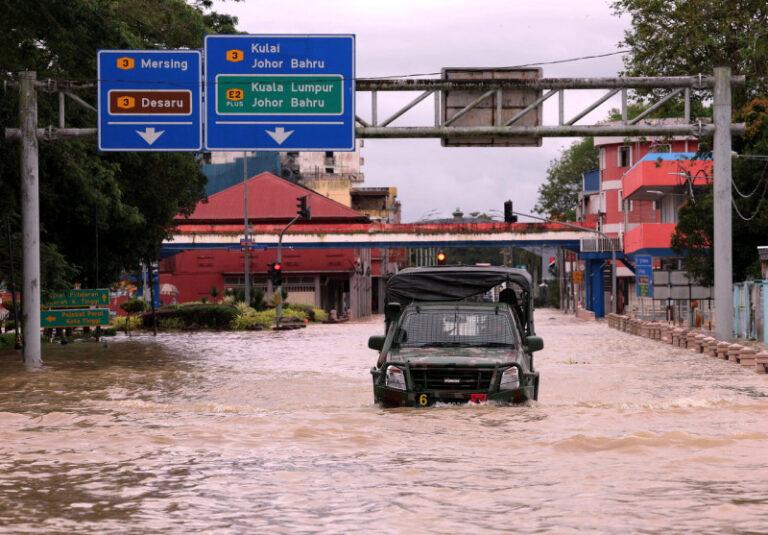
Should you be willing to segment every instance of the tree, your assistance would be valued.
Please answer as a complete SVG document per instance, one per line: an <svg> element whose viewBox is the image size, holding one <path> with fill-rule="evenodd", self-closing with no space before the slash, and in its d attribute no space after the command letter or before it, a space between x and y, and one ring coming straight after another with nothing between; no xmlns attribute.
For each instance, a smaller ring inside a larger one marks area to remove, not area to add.
<svg viewBox="0 0 768 535"><path fill-rule="evenodd" d="M620 46L631 50L624 60L626 76L641 76L711 75L715 66L730 65L735 73L746 75L747 85L733 93L737 107L745 105L749 100L768 93L768 11L765 0L678 0L671 2L664 0L615 0L612 5L616 15L629 14L631 23Z"/></svg>
<svg viewBox="0 0 768 535"><path fill-rule="evenodd" d="M534 208L535 213L544 214L549 218L570 221L575 220L575 208L578 203L578 195L582 188L582 173L598 168L598 152L594 145L593 138L589 137L574 142L563 152L561 156L551 161L547 171L546 181L538 188L539 197Z"/></svg>
<svg viewBox="0 0 768 535"><path fill-rule="evenodd" d="M617 14L628 14L632 20L621 45L631 49L624 61L626 75L641 76L711 74L715 66L730 65L734 73L746 75L746 86L733 90L734 108L737 119L747 121L750 127L745 138L733 137L733 149L740 154L768 154L768 134L765 97L768 93L768 11L764 0L735 0L728 2L713 0L680 0L673 2L658 0L617 0L612 5ZM757 258L756 246L763 244L768 231L768 212L764 201L768 184L764 162L740 158L733 161L733 181L736 189L749 197L744 199L734 188L733 235L733 274L737 281L756 274ZM713 239L712 186L686 201L680 212L672 244L678 253L685 256L685 268L702 282L711 284L713 280L713 262L711 246ZM703 153L712 140L702 141Z"/></svg>
<svg viewBox="0 0 768 535"><path fill-rule="evenodd" d="M108 155L97 153L95 139L83 138L69 141L40 142L41 258L46 272L57 277L43 275L43 288L58 288L80 280L86 287L114 280L122 270L136 267L142 261L155 260L162 240L168 235L175 213L191 211L204 194L205 180L193 155L178 153L113 153ZM231 33L235 31L236 18L212 12L210 0L185 1L179 0L47 0L40 2L0 0L0 34L4 35L0 43L0 76L11 80L21 70L36 70L39 79L47 78L89 81L96 78L96 53L98 49L162 48L201 48L205 33ZM14 234L18 234L20 187L18 141L0 139L0 212L11 219ZM39 91L39 126L57 124L58 95ZM0 101L0 127L18 126L18 95L10 89ZM93 127L95 114L68 102L67 107L67 125L75 127ZM79 93L85 100L95 104L95 91ZM0 280L8 277L5 263L0 262Z"/></svg>

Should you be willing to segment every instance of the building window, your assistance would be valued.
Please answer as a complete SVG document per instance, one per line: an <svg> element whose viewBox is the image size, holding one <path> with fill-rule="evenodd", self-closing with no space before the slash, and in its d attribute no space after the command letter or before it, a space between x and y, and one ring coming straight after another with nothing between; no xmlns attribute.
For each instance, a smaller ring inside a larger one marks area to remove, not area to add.
<svg viewBox="0 0 768 535"><path fill-rule="evenodd" d="M599 169L601 170L605 169L605 149L600 147L599 152Z"/></svg>
<svg viewBox="0 0 768 535"><path fill-rule="evenodd" d="M618 167L631 167L631 146L624 145L618 148L618 161L617 163Z"/></svg>
<svg viewBox="0 0 768 535"><path fill-rule="evenodd" d="M623 190L617 190L618 211L621 212L625 211L624 210L623 203L624 202L623 195Z"/></svg>
<svg viewBox="0 0 768 535"><path fill-rule="evenodd" d="M333 158L334 156L334 155L333 151L325 151L325 158Z"/></svg>

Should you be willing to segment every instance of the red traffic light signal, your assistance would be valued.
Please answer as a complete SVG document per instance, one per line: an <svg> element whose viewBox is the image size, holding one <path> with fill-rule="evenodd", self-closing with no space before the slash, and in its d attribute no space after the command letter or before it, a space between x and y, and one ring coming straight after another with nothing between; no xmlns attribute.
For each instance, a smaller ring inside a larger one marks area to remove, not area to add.
<svg viewBox="0 0 768 535"><path fill-rule="evenodd" d="M441 251L439 252L438 252L436 256L437 264L440 265L445 265L445 264L447 257L445 253Z"/></svg>
<svg viewBox="0 0 768 535"><path fill-rule="evenodd" d="M282 286L282 267L280 263L275 262L268 264L268 274L273 286Z"/></svg>
<svg viewBox="0 0 768 535"><path fill-rule="evenodd" d="M304 195L306 196L297 197L297 215L301 218L307 220L311 220L311 212L310 208L308 204L308 196Z"/></svg>

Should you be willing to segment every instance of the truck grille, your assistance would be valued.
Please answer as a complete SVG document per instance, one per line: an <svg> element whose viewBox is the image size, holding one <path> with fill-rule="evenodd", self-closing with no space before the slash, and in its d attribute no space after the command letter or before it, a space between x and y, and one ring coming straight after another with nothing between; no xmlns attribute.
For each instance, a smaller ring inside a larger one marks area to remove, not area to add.
<svg viewBox="0 0 768 535"><path fill-rule="evenodd" d="M457 368L411 368L410 370L415 390L454 390L481 391L489 389L493 375L493 369Z"/></svg>

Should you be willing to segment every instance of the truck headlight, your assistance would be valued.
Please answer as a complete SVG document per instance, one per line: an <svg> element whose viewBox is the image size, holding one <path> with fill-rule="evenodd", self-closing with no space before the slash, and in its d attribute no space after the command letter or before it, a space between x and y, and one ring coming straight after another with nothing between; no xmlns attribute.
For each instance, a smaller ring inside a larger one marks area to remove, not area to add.
<svg viewBox="0 0 768 535"><path fill-rule="evenodd" d="M500 389L515 389L519 388L520 384L518 371L517 367L513 366L505 370L502 375L500 385Z"/></svg>
<svg viewBox="0 0 768 535"><path fill-rule="evenodd" d="M406 386L405 377L403 370L395 366L389 366L386 371L385 380L385 385L391 388L403 390L406 390Z"/></svg>

